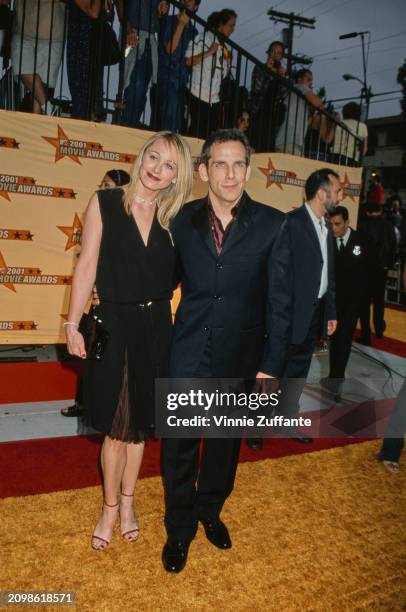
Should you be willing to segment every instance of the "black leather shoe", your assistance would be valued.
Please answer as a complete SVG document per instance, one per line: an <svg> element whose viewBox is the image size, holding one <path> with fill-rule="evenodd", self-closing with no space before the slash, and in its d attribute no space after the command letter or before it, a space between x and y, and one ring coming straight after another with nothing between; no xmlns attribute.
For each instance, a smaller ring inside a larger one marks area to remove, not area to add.
<svg viewBox="0 0 406 612"><path fill-rule="evenodd" d="M246 444L248 448L255 450L262 450L263 448L263 442L262 438L246 438Z"/></svg>
<svg viewBox="0 0 406 612"><path fill-rule="evenodd" d="M289 431L289 438L298 441L302 443L307 444L312 442L312 438L304 435L305 434L302 434L300 430L296 428L291 428Z"/></svg>
<svg viewBox="0 0 406 612"><path fill-rule="evenodd" d="M171 573L178 573L182 571L186 565L188 552L190 543L174 540L170 540L168 539L162 551L162 560L165 570Z"/></svg>
<svg viewBox="0 0 406 612"><path fill-rule="evenodd" d="M222 549L229 549L233 546L229 535L228 530L224 523L218 518L217 519L205 520L200 520L204 527L207 539L216 547Z"/></svg>
<svg viewBox="0 0 406 612"><path fill-rule="evenodd" d="M366 336L359 336L359 337L355 339L355 342L362 345L367 346L372 346L371 342L371 338Z"/></svg>

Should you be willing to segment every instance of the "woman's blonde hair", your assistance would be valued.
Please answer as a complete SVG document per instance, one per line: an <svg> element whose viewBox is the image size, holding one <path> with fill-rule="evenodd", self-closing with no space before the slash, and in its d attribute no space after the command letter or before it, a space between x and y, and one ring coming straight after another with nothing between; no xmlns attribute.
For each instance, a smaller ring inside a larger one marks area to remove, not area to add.
<svg viewBox="0 0 406 612"><path fill-rule="evenodd" d="M160 224L164 229L168 230L170 222L180 210L187 200L192 190L193 176L193 169L191 153L188 144L181 137L174 133L167 131L162 131L155 134L148 139L142 147L136 160L130 172L131 177L131 181L124 189L123 203L126 211L130 216L133 201L139 180L139 174L142 161L147 150L156 142L162 139L174 147L178 154L177 165L177 177L175 183L170 183L168 187L162 190L159 195L157 203L158 209L157 217Z"/></svg>

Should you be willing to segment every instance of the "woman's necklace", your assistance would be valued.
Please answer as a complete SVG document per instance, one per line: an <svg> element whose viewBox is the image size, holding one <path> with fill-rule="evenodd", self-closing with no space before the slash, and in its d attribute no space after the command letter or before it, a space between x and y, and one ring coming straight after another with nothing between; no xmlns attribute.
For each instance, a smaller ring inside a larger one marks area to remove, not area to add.
<svg viewBox="0 0 406 612"><path fill-rule="evenodd" d="M138 202L145 204L152 205L157 203L158 198L151 200L153 201L142 198L142 197L135 194L134 197L134 199Z"/></svg>

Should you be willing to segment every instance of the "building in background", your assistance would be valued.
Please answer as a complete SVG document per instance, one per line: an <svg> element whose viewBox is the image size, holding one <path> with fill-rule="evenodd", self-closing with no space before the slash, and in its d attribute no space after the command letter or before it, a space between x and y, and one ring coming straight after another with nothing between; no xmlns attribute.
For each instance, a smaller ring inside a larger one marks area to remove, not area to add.
<svg viewBox="0 0 406 612"><path fill-rule="evenodd" d="M382 179L382 183L385 189L385 197L389 188L394 184L398 189L404 208L406 204L406 118L401 115L371 119L367 122L369 134L369 139L368 150L363 160L363 164L366 169L366 179L365 184L369 184L368 183L373 171L378 172Z"/></svg>

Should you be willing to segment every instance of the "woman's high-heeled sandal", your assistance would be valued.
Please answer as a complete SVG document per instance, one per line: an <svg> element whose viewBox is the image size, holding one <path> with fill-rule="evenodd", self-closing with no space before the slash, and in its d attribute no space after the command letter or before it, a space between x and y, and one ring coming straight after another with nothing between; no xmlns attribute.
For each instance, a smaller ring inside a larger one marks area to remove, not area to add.
<svg viewBox="0 0 406 612"><path fill-rule="evenodd" d="M92 548L95 550L105 550L111 542L111 538L108 540L99 536L95 535L95 533L93 533L92 538ZM115 505L108 504L104 502L102 510L103 512L104 506L110 508L115 508L119 507L119 503L113 504ZM100 546L96 546L97 542L95 541L99 541L105 545ZM96 526L95 530L95 532L99 523L99 521Z"/></svg>
<svg viewBox="0 0 406 612"><path fill-rule="evenodd" d="M122 532L120 527L120 531L123 538L128 542L134 542L138 540L140 528L136 527L135 528ZM134 494L128 495L130 494L121 493L121 496L124 497L133 498Z"/></svg>

